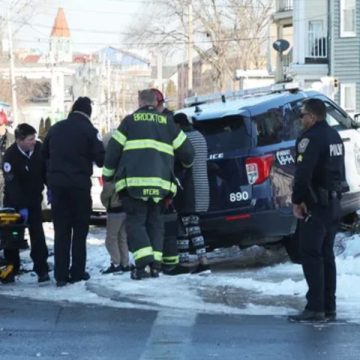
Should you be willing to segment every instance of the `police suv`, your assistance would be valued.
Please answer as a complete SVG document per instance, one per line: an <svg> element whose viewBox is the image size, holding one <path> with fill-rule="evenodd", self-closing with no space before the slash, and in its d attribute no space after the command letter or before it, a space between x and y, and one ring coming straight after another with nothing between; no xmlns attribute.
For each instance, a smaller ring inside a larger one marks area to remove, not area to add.
<svg viewBox="0 0 360 360"><path fill-rule="evenodd" d="M314 91L303 91L289 83L276 85L270 87L220 95L187 98L188 107L178 110L187 114L193 121L193 126L204 135L207 141L209 154L208 161L208 171L210 186L210 207L208 212L201 217L201 224L207 245L211 247L229 245L234 243L245 246L275 242L294 234L296 227L296 220L292 214L291 196L293 179L295 168L295 140L302 128L299 117L301 104L307 98L314 97L324 101L327 108L327 122L340 133L345 146L346 176L349 188L342 198L342 208L343 216L354 213L360 206L360 133L356 131L356 123L338 105L321 93Z"/></svg>

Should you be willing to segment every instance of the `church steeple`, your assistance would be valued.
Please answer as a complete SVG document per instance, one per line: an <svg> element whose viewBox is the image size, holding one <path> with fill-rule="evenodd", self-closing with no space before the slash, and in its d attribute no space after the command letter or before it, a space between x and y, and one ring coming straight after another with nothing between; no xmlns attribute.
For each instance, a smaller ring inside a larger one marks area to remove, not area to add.
<svg viewBox="0 0 360 360"><path fill-rule="evenodd" d="M72 62L72 53L71 44L70 31L68 26L63 8L59 8L57 13L51 33L50 38L50 57L52 61L57 62Z"/></svg>
<svg viewBox="0 0 360 360"><path fill-rule="evenodd" d="M52 29L51 36L61 37L65 37L70 38L70 33L63 8L59 8L56 16L54 24Z"/></svg>

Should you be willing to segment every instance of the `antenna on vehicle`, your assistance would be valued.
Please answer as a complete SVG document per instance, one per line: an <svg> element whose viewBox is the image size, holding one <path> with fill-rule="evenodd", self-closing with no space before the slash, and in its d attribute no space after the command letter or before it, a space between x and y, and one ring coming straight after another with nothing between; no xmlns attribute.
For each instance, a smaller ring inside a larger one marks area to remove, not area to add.
<svg viewBox="0 0 360 360"><path fill-rule="evenodd" d="M224 104L226 101L226 99L224 94L222 94L221 96L221 100Z"/></svg>

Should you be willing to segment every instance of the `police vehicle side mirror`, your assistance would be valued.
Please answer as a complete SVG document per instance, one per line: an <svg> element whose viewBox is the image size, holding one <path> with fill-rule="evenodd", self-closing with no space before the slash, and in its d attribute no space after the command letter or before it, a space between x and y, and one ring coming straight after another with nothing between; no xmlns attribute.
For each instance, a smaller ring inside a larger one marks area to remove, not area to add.
<svg viewBox="0 0 360 360"><path fill-rule="evenodd" d="M360 113L356 113L355 115L354 113L353 127L356 128L360 128Z"/></svg>

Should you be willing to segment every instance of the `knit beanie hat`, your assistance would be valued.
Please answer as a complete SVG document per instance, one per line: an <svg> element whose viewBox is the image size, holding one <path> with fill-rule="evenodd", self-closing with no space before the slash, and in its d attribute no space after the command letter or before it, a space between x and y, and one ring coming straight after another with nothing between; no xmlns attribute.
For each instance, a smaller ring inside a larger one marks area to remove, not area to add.
<svg viewBox="0 0 360 360"><path fill-rule="evenodd" d="M92 112L91 99L87 97L79 97L74 103L72 107L71 112L75 111L79 111L84 113L88 115L90 117Z"/></svg>
<svg viewBox="0 0 360 360"><path fill-rule="evenodd" d="M180 113L176 113L174 116L174 122L179 125L182 126L186 126L191 124L188 117L185 113L181 113L180 111Z"/></svg>

